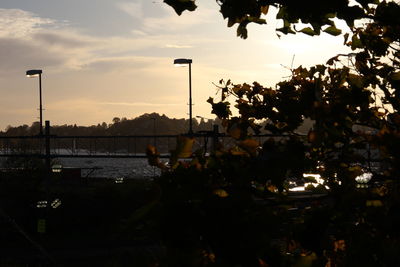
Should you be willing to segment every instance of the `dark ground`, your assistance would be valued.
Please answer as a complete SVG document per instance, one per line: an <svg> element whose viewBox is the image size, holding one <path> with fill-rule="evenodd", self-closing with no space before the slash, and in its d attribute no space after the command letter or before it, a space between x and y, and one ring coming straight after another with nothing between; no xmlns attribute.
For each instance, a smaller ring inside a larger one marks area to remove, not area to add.
<svg viewBox="0 0 400 267"><path fill-rule="evenodd" d="M140 229L136 229L138 224L130 225L131 218L137 209L152 199L152 193L151 182L147 180L125 180L121 184L112 179L99 179L95 178L85 179L77 177L64 177L60 174L52 174L48 176L39 171L18 171L10 173L2 172L0 178L0 266L134 266L150 266L153 261L163 253L162 249L156 238L149 235ZM47 201L47 207L37 208L38 201Z"/></svg>

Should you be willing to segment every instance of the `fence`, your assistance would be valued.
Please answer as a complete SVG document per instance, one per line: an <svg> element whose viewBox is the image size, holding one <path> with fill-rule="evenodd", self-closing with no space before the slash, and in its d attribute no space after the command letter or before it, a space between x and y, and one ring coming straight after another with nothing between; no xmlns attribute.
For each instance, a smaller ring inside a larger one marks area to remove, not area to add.
<svg viewBox="0 0 400 267"><path fill-rule="evenodd" d="M0 136L0 157L37 157L46 159L49 163L51 158L71 158L75 157L86 158L146 158L146 145L152 145L156 147L161 157L168 158L172 149L176 149L178 135L142 135L120 136L59 136L50 134L50 123L46 120L45 134L33 136ZM229 147L235 145L235 140L223 133L219 133L216 127L211 131L207 131L201 132L191 135L195 140L193 147L193 151L200 149L205 153L214 150L217 143L221 143L225 147ZM379 152L368 149L360 152L368 162L380 162L380 157ZM253 136L261 145L269 138L279 139L289 137L284 135L278 135L265 134Z"/></svg>

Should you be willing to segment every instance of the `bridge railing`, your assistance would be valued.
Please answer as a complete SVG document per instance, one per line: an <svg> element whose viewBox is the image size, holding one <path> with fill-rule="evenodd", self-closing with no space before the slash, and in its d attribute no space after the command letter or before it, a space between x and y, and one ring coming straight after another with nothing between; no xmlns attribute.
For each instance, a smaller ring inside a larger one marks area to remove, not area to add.
<svg viewBox="0 0 400 267"><path fill-rule="evenodd" d="M33 156L42 157L49 156L53 158L62 157L146 157L146 151L147 145L152 145L156 147L161 156L168 157L171 151L176 149L178 135L142 135L120 136L71 136L43 135L41 136L0 136L0 156L6 157L13 156ZM211 132L197 133L192 135L194 138L193 151L201 149L206 153L212 151L216 143L220 143L227 147L235 145L235 140L230 137L223 134L210 131ZM272 137L279 138L286 138L272 135L258 135L254 136L261 144L267 139Z"/></svg>
<svg viewBox="0 0 400 267"><path fill-rule="evenodd" d="M177 140L179 135L141 135L119 136L62 136L50 134L50 122L46 121L45 135L25 136L0 136L0 157L36 157L45 158L48 165L51 158L73 157L122 158L145 158L147 145L151 145L155 146L162 157L169 157L172 150L176 149L177 145ZM229 136L218 132L218 128L214 128L213 131L204 131L193 134L194 140L192 151L201 149L206 153L214 150L216 145L220 143L226 148L236 145L236 141ZM380 162L380 156L378 151L369 148L359 153L369 162ZM288 135L281 135L264 134L252 136L262 144L269 138L279 139L288 138ZM306 135L302 137L306 139Z"/></svg>
<svg viewBox="0 0 400 267"><path fill-rule="evenodd" d="M35 156L44 155L46 151L46 139L49 144L48 147L51 157L67 157L90 156L124 156L128 157L137 156L145 157L146 148L148 144L156 146L160 153L166 154L176 146L176 135L141 136L137 135L133 136L58 136L54 135L44 136L6 136L0 137L0 154L3 156Z"/></svg>

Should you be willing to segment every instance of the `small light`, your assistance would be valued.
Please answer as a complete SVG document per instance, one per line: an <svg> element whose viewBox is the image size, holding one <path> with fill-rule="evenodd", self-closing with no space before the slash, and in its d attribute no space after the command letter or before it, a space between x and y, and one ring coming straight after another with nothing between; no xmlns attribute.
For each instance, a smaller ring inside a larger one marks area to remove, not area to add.
<svg viewBox="0 0 400 267"><path fill-rule="evenodd" d="M373 175L374 174L370 173L366 172L367 173L364 173L356 177L355 179L357 183L364 184L368 183L371 179Z"/></svg>
<svg viewBox="0 0 400 267"><path fill-rule="evenodd" d="M124 183L124 178L122 177L117 178L115 179L115 183L118 184Z"/></svg>
<svg viewBox="0 0 400 267"><path fill-rule="evenodd" d="M60 173L62 170L62 165L58 164L56 164L52 166L52 172L55 173Z"/></svg>
<svg viewBox="0 0 400 267"><path fill-rule="evenodd" d="M51 207L54 209L58 208L61 204L61 200L60 199L56 199L51 203Z"/></svg>
<svg viewBox="0 0 400 267"><path fill-rule="evenodd" d="M40 75L41 73L42 75L42 70L37 69L35 70L30 70L26 71L26 76L29 77L36 77Z"/></svg>
<svg viewBox="0 0 400 267"><path fill-rule="evenodd" d="M293 187L289 189L289 191L294 192L306 191L305 190L305 186L296 186L298 187Z"/></svg>
<svg viewBox="0 0 400 267"><path fill-rule="evenodd" d="M47 206L47 201L45 200L41 200L43 201L38 201L36 205L37 208L46 208Z"/></svg>

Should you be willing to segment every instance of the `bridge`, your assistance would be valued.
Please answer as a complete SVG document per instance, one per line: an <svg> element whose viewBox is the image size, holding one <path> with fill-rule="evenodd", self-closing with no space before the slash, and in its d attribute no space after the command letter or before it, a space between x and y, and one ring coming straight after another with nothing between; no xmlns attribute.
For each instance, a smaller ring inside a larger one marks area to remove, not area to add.
<svg viewBox="0 0 400 267"><path fill-rule="evenodd" d="M151 145L155 146L162 157L169 157L170 151L176 148L178 135L140 135L118 136L69 136L47 135L37 135L33 136L0 136L0 157L44 157L57 158L70 157L117 158L146 158L146 145ZM205 132L190 135L195 139L193 146L193 150L202 149L206 153L213 150L216 142L222 143L226 146L235 142L231 137L221 133ZM276 135L258 135L253 137L259 139L260 143Z"/></svg>
<svg viewBox="0 0 400 267"><path fill-rule="evenodd" d="M44 158L49 165L50 160L54 158L146 158L146 149L148 145L152 145L156 147L161 158L169 158L172 150L176 149L178 137L183 135L153 135L99 136L62 136L50 134L50 123L46 121L45 133L41 135L25 136L0 136L0 157L29 157ZM213 151L220 142L225 148L235 144L235 140L229 136L218 132L217 127L211 131L205 131L196 133L189 135L195 139L192 149L194 151L201 149L206 153ZM362 152L363 156L369 163L374 162L376 163L381 161L379 152L368 149ZM252 136L261 144L270 138L287 138L288 136L283 135L264 134Z"/></svg>
<svg viewBox="0 0 400 267"><path fill-rule="evenodd" d="M148 145L152 145L156 147L161 157L168 158L172 149L176 149L178 136L186 136L184 135L129 135L123 136L119 135L113 136L69 136L51 135L50 121L46 121L44 134L29 136L0 136L0 157L21 157L58 158L146 158L146 149ZM205 153L214 150L217 143L222 143L225 147L235 143L231 137L219 132L217 126L211 131L202 131L189 135L194 138L193 151L200 149ZM262 143L268 138L285 136L266 134L254 136Z"/></svg>

